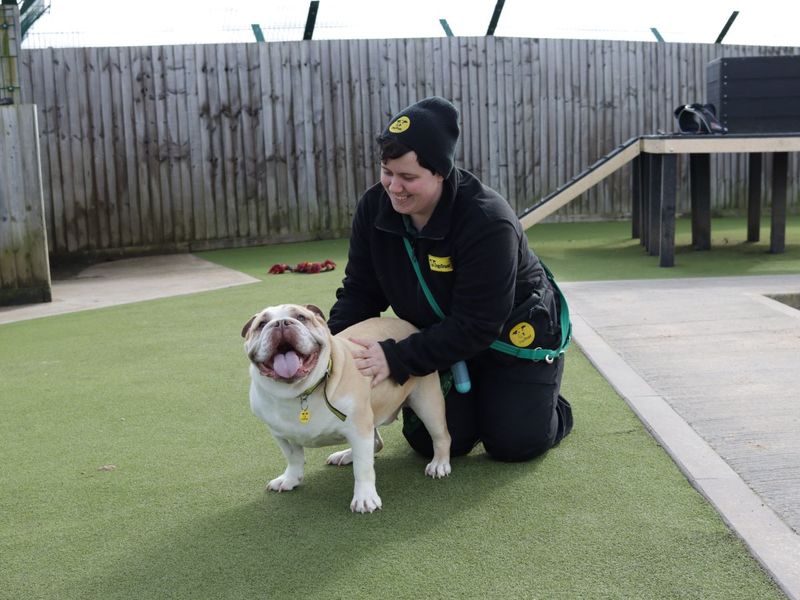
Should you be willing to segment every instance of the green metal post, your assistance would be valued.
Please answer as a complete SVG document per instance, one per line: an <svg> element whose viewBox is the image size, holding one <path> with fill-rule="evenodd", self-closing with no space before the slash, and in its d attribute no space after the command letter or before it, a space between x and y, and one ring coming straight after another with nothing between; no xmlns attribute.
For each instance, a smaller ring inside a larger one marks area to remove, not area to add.
<svg viewBox="0 0 800 600"><path fill-rule="evenodd" d="M661 35L657 28L653 27L650 27L651 31L659 43L664 43L665 41L663 37Z"/></svg>
<svg viewBox="0 0 800 600"><path fill-rule="evenodd" d="M312 40L314 28L319 5L319 0L312 0L309 5L309 9L303 37L303 40Z"/></svg>
<svg viewBox="0 0 800 600"><path fill-rule="evenodd" d="M447 37L454 37L454 35L446 19L439 19L440 23L444 30Z"/></svg>
<svg viewBox="0 0 800 600"><path fill-rule="evenodd" d="M20 16L19 9L15 1L3 0L0 6L0 103L9 104L21 104L21 98L19 82L19 48L21 40Z"/></svg>
<svg viewBox="0 0 800 600"><path fill-rule="evenodd" d="M251 24L251 27L255 36L257 42L262 43L266 41L264 37L263 32L259 24Z"/></svg>
<svg viewBox="0 0 800 600"><path fill-rule="evenodd" d="M739 11L733 11L731 15L715 41L715 44L721 44L728 31L739 13Z"/></svg>
<svg viewBox="0 0 800 600"><path fill-rule="evenodd" d="M504 0L497 0L490 22L486 35L489 36L493 36L495 32L504 4Z"/></svg>

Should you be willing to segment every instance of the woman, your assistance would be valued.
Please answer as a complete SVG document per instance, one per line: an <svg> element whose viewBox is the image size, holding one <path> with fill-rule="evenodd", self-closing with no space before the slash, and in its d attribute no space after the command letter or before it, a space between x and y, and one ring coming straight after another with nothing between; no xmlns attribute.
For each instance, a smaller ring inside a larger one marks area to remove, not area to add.
<svg viewBox="0 0 800 600"><path fill-rule="evenodd" d="M559 319L559 296L530 247L521 224L505 199L465 170L455 168L453 162L459 133L458 112L448 100L432 96L412 105L395 116L379 138L382 179L361 197L354 216L347 268L328 322L333 334L392 307L397 316L411 322L422 331L404 340L356 341L364 348L355 354L358 369L375 384L389 377L402 384L409 376L445 371L460 360L466 360L472 387L465 395L452 388L446 396L446 413L453 455L466 454L480 441L491 458L506 461L525 461L541 454L559 442L572 428L571 406L559 396L564 357L559 355L552 362L515 357L489 347L496 339L516 348L558 348L562 340ZM432 456L431 437L409 409L404 411L403 433L413 449L426 456ZM440 308L441 318L429 300L425 288ZM419 264L419 275L415 272L410 253Z"/></svg>

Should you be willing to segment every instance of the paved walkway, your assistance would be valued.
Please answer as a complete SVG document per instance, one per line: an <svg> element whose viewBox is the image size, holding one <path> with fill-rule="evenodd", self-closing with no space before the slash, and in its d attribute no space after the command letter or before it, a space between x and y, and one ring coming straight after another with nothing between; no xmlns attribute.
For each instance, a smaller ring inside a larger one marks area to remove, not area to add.
<svg viewBox="0 0 800 600"><path fill-rule="evenodd" d="M576 342L662 444L696 488L707 497L790 598L800 599L800 386L800 311L766 296L774 294L799 294L800 275L788 276L566 283L562 286L570 302Z"/></svg>
<svg viewBox="0 0 800 600"><path fill-rule="evenodd" d="M800 275L790 276L562 283L571 305L575 341L676 461L691 482L707 497L790 598L800 600L800 364L800 311L766 297L767 294L800 294ZM0 308L0 323L243 284L258 280L188 254L123 260L91 267L66 280L53 282L53 303Z"/></svg>
<svg viewBox="0 0 800 600"><path fill-rule="evenodd" d="M52 302L19 306L0 306L0 324L66 313L165 297L199 292L255 282L259 280L239 272L209 262L189 254L169 255L127 259L97 264L87 268L66 279L53 279L52 284Z"/></svg>

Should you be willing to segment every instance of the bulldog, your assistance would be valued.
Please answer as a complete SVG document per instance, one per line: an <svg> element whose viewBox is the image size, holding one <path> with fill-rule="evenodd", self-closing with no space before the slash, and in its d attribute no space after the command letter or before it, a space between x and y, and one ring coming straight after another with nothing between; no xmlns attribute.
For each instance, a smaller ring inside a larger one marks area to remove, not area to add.
<svg viewBox="0 0 800 600"><path fill-rule="evenodd" d="M389 338L400 340L418 331L411 323L395 318L373 318L357 324L333 336L328 328L323 312L313 305L285 304L266 308L251 318L242 329L245 351L250 361L250 404L252 412L267 424L287 460L286 470L267 484L267 489L280 492L294 489L302 482L304 474L304 448L324 446L347 442L351 448L328 455L327 464L343 466L352 463L355 482L350 508L354 512L372 512L383 506L376 489L374 456L384 445L376 427L393 422L402 406L410 406L426 427L433 441L434 457L425 468L425 474L433 478L446 477L450 472L450 436L446 426L444 402L437 373L411 378L401 386L388 378L373 388L370 380L357 370L351 351L358 347L347 338L383 340Z"/></svg>

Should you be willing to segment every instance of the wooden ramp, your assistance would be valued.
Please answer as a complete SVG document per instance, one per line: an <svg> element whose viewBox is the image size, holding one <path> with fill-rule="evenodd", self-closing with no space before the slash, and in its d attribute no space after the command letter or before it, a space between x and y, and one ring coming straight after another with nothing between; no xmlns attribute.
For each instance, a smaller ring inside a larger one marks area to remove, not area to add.
<svg viewBox="0 0 800 600"><path fill-rule="evenodd" d="M635 137L625 142L591 165L565 184L543 198L536 204L519 215L521 223L526 230L556 211L634 159L641 151L640 137Z"/></svg>

